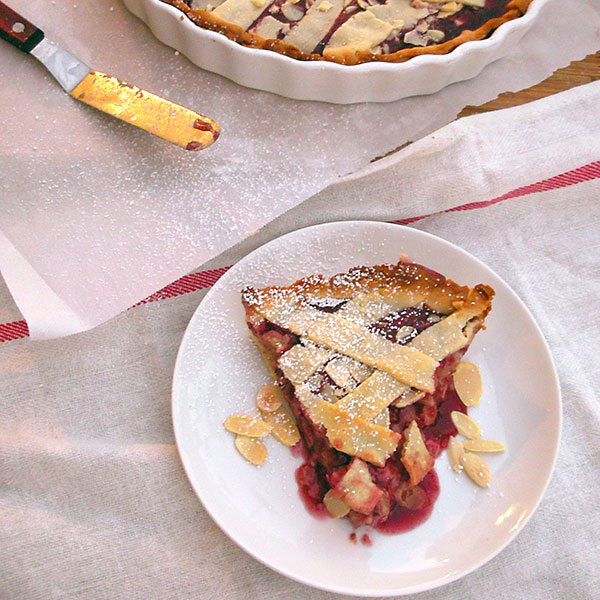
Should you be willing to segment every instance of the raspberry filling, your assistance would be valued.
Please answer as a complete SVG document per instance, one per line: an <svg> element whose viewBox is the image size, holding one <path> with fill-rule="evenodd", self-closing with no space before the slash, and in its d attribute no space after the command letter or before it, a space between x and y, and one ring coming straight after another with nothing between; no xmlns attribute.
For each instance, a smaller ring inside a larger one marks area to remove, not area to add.
<svg viewBox="0 0 600 600"><path fill-rule="evenodd" d="M337 484L348 470L351 457L334 449L327 438L324 428L311 421L302 405L295 396L293 386L283 375L277 364L277 359L294 345L301 342L297 336L263 319L257 321L246 308L248 326L259 341L264 355L274 372L279 386L294 416L301 435L301 452L305 462L295 472L301 498L308 511L318 517L328 515L323 502L325 494ZM369 472L374 483L381 492L381 496L371 513L366 515L351 510L347 515L354 527L369 525L384 533L397 533L411 530L429 517L439 493L438 479L432 468L417 485L411 484L409 475L401 460L402 440L396 450L381 468L368 464ZM466 347L442 360L434 373L435 388L433 393L406 407L389 406L390 428L401 435L412 421L416 421L430 455L435 459L446 447L450 436L458 433L450 418L451 411L467 412L466 406L461 402L454 388L452 374L466 351ZM370 325L369 329L396 343L405 344L428 327L444 317L426 305L422 304L391 313ZM331 302L326 305L315 307L326 312L336 312L344 302ZM324 387L336 385L323 374L320 392L325 392Z"/></svg>

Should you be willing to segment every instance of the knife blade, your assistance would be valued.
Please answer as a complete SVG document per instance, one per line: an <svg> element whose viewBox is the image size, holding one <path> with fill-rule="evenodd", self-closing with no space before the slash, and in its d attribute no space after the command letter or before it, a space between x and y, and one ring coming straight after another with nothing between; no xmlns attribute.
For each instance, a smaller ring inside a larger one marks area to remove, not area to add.
<svg viewBox="0 0 600 600"><path fill-rule="evenodd" d="M93 70L84 63L53 42L49 41L41 30L0 1L0 36L24 52L32 55L42 63L64 89L72 97L93 107L189 150L202 150L219 138L220 128L218 123L207 117L109 75Z"/></svg>

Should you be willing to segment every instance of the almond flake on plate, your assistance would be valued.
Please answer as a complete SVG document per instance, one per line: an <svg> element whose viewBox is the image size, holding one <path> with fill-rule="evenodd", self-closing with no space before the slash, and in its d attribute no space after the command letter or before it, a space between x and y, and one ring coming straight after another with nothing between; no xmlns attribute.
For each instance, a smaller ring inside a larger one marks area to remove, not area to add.
<svg viewBox="0 0 600 600"><path fill-rule="evenodd" d="M454 385L457 393L462 402L468 407L477 405L481 399L482 389L482 383L480 374L477 366L470 362L461 362L457 367L453 377Z"/></svg>
<svg viewBox="0 0 600 600"><path fill-rule="evenodd" d="M265 437L271 432L272 426L252 416L240 414L235 414L228 417L224 422L225 429L231 432L242 436L255 437Z"/></svg>
<svg viewBox="0 0 600 600"><path fill-rule="evenodd" d="M468 452L463 455L462 463L464 470L472 481L481 487L487 487L490 481L490 473L489 468L483 460L476 454Z"/></svg>
<svg viewBox="0 0 600 600"><path fill-rule="evenodd" d="M257 394L256 403L257 406L262 413L271 413L276 411L281 407L282 401L282 396L279 387L273 384L267 384L262 387Z"/></svg>
<svg viewBox="0 0 600 600"><path fill-rule="evenodd" d="M267 453L265 446L260 440L242 435L237 435L235 439L235 446L238 451L247 461L256 466L261 466L265 461Z"/></svg>
<svg viewBox="0 0 600 600"><path fill-rule="evenodd" d="M502 452L506 450L503 444L499 442L491 440L476 439L465 440L464 445L465 450L484 453L488 452Z"/></svg>
<svg viewBox="0 0 600 600"><path fill-rule="evenodd" d="M475 439L480 437L481 433L479 426L468 416L458 411L451 411L451 420L457 429L459 434L470 439Z"/></svg>
<svg viewBox="0 0 600 600"><path fill-rule="evenodd" d="M452 469L455 473L459 473L462 469L462 460L464 453L464 448L462 443L457 440L454 436L451 436L448 441L447 452L450 465Z"/></svg>
<svg viewBox="0 0 600 600"><path fill-rule="evenodd" d="M297 444L300 440L300 436L297 427L285 410L281 407L275 411L264 415L265 421L272 427L271 434L276 440L285 445L291 447Z"/></svg>

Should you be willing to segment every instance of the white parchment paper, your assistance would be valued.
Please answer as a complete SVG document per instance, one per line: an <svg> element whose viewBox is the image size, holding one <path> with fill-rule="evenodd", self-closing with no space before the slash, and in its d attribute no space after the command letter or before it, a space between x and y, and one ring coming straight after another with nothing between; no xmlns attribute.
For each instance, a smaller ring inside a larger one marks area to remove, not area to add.
<svg viewBox="0 0 600 600"><path fill-rule="evenodd" d="M0 228L7 242L0 246L0 267L35 337L66 335L101 323L258 230L262 226L334 182L407 141L419 139L452 120L465 105L485 102L508 90L516 91L540 81L557 69L600 48L600 5L594 0L550 1L536 24L510 56L491 65L475 80L454 85L433 96L407 99L395 103L342 106L295 101L241 87L217 75L204 72L154 39L150 32L116 0L76 3L64 0L11 0L11 5L40 26L49 37L92 66L195 109L221 122L223 134L217 144L203 153L187 153L76 102L66 96L40 64L4 43L0 46ZM22 269L17 286L7 265L14 264L16 254L35 276L29 278ZM436 210L436 199L432 199L430 213ZM64 309L72 312L72 318L64 318Z"/></svg>

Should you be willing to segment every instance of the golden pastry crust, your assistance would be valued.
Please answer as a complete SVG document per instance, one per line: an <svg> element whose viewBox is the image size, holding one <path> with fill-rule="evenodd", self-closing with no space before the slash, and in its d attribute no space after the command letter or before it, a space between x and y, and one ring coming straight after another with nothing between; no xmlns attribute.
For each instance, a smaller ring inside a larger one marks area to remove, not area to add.
<svg viewBox="0 0 600 600"><path fill-rule="evenodd" d="M273 348L256 341L275 379L277 366L293 385L304 383L322 366L326 365L335 353L367 366L369 372L358 378L358 387L345 389L344 381L335 383L340 386L344 398L337 403L339 407L349 407L358 417L374 417L413 388L431 393L435 390L434 374L441 361L469 345L477 331L481 328L490 309L494 291L487 285L479 284L471 288L459 285L444 276L416 263L400 262L369 267L356 267L328 278L318 275L303 278L288 286L273 286L260 289L248 287L242 291L242 300L251 332L265 320L280 329L276 336L296 335L304 342L288 350L280 360L282 345L276 344ZM405 345L395 343L369 330L366 324L376 322L380 317L423 305L444 316L423 330ZM409 404L421 398L420 394L414 394ZM283 337L282 346L289 344L289 338Z"/></svg>
<svg viewBox="0 0 600 600"><path fill-rule="evenodd" d="M419 264L407 262L400 263L356 267L327 279L319 274L303 278L288 286L273 286L260 289L248 287L243 290L242 297L245 306L251 311L260 312L280 304L284 304L298 297L331 298L347 300L361 294L379 293L386 302L408 306L416 305L420 302L426 302L429 307L443 314L449 314L461 310L467 310L482 321L490 310L494 290L487 285L479 284L472 288L458 285L453 281Z"/></svg>
<svg viewBox="0 0 600 600"><path fill-rule="evenodd" d="M507 22L523 16L532 0L512 0L507 4L505 13L500 16L489 20L475 30L465 30L456 37L441 43L428 46L405 48L396 52L387 54L377 54L348 47L325 49L322 54L301 52L298 48L277 39L267 39L255 33L247 32L241 27L223 19L209 11L191 8L181 0L161 0L183 11L191 21L202 28L220 33L232 40L246 47L269 50L298 60L311 61L325 60L343 65L354 65L369 62L382 62L401 63L421 54L438 55L447 54L465 42L483 39L491 32Z"/></svg>

